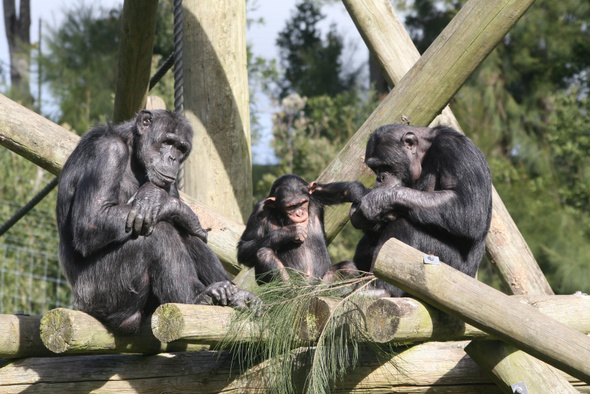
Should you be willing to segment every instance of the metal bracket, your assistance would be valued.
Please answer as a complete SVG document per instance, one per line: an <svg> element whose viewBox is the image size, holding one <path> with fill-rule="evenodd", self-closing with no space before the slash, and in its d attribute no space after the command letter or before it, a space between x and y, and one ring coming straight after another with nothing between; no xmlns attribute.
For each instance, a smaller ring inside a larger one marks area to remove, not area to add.
<svg viewBox="0 0 590 394"><path fill-rule="evenodd" d="M430 255L423 255L423 260L424 264L439 265L440 263L439 257L438 256Z"/></svg>
<svg viewBox="0 0 590 394"><path fill-rule="evenodd" d="M527 390L525 382L520 382L511 385L512 393L523 394L528 394L528 390Z"/></svg>

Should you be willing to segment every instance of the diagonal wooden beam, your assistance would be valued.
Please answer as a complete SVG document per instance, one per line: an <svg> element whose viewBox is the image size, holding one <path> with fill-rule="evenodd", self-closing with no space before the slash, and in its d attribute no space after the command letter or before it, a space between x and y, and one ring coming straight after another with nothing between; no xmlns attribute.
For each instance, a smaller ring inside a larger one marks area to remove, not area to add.
<svg viewBox="0 0 590 394"><path fill-rule="evenodd" d="M322 182L345 179L350 180L358 179L369 185L374 176L363 163L365 146L370 132L383 124L401 122L403 115L411 120L412 124L422 125L429 124L444 107L442 114L435 122L450 125L461 131L460 126L451 111L446 105L455 93L534 1L522 1L508 0L491 2L482 0L472 0L466 4L421 57L388 0L342 0L390 86L396 86L367 120L347 145L318 178ZM493 219L487 242L488 255L506 286L515 294L553 294L551 289L526 243L494 188L493 193ZM348 219L348 206L341 206L326 211L326 228L328 239L332 240Z"/></svg>

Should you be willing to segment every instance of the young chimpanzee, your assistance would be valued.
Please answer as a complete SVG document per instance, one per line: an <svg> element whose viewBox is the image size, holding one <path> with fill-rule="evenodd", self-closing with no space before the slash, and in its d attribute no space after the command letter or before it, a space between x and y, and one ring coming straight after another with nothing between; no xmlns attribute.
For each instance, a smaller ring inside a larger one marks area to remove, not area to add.
<svg viewBox="0 0 590 394"><path fill-rule="evenodd" d="M67 278L73 290L75 302L79 309L92 315L114 330L124 333L138 332L143 316L152 312L160 303L211 303L244 307L246 302L257 300L252 293L237 289L230 281L219 260L206 244L207 234L196 215L179 198L176 181L179 166L188 156L192 146L193 131L184 116L168 111L152 111L142 110L135 120L118 125L96 126L84 136L65 164L60 177L57 205L57 220L60 238L60 260Z"/></svg>
<svg viewBox="0 0 590 394"><path fill-rule="evenodd" d="M347 267L345 263L331 267L324 228L324 206L333 204L360 200L366 189L358 182L345 182L325 184L307 183L297 175L284 175L276 180L272 185L269 196L256 204L238 245L238 262L254 268L258 281L262 283L268 283L278 275L282 280L289 281L289 274L287 268L300 272L308 279L320 279L327 277L331 280L338 269Z"/></svg>
<svg viewBox="0 0 590 394"><path fill-rule="evenodd" d="M492 210L492 190L490 170L482 153L467 137L448 127L431 128L394 124L380 127L370 136L366 149L365 162L376 174L375 188L351 207L351 221L354 227L364 230L364 236L359 242L354 258L355 266L362 271L372 272L375 259L382 245L389 239L393 237L427 254L434 254L444 262L474 278L485 249L485 240L490 226ZM377 288L386 289L393 297L404 294L401 290L385 282L378 281Z"/></svg>

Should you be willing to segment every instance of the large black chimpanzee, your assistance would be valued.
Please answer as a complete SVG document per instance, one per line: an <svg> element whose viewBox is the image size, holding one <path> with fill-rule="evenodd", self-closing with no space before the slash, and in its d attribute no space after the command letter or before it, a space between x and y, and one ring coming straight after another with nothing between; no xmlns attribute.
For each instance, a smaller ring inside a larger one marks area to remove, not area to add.
<svg viewBox="0 0 590 394"><path fill-rule="evenodd" d="M349 201L358 201L365 192L364 186L357 182L343 182L326 184L308 183L297 175L284 175L273 183L268 197L260 201L256 204L238 245L238 261L248 266L254 267L257 278L260 283L268 283L278 275L282 280L289 281L288 268L299 272L312 281L322 279L332 281L336 272L350 267L348 263L337 264L331 267L324 228L324 206Z"/></svg>
<svg viewBox="0 0 590 394"><path fill-rule="evenodd" d="M365 162L376 175L375 188L351 207L351 223L365 233L359 242L354 258L355 265L359 270L372 272L377 253L385 242L393 237L427 254L433 254L449 265L474 278L485 249L485 240L490 226L492 207L492 191L490 170L482 153L467 137L448 127L416 127L398 124L384 125L372 133L367 144ZM404 294L401 290L383 281L378 281L377 288L387 290L393 297Z"/></svg>
<svg viewBox="0 0 590 394"><path fill-rule="evenodd" d="M67 161L60 176L57 205L57 219L60 238L60 259L67 278L73 290L75 302L79 309L94 316L116 331L124 333L138 332L143 316L152 312L159 304L170 302L203 304L208 303L244 307L246 302L258 301L253 294L239 289L230 281L219 260L206 244L208 234L201 226L198 218L179 198L176 181L179 166L188 156L192 146L193 131L184 116L168 111L152 111L142 110L135 120L118 125L104 125L93 128L83 137Z"/></svg>

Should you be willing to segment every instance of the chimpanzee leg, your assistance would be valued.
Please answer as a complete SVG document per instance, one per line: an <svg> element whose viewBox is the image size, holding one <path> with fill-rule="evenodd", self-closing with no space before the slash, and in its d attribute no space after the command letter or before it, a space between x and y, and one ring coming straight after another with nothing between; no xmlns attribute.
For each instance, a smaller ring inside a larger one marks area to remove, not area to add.
<svg viewBox="0 0 590 394"><path fill-rule="evenodd" d="M152 257L149 269L149 274L152 290L159 303L194 303L196 295L206 287L200 278L196 265L189 250L187 238L180 235L178 231L171 225L165 222L160 222L154 228L153 232L148 238L151 242Z"/></svg>
<svg viewBox="0 0 590 394"><path fill-rule="evenodd" d="M81 310L99 319L109 327L121 333L134 333L138 331L142 320L142 313L149 294L148 260L143 252L146 244L145 238L141 237L136 239L106 250L99 254L91 257L85 261L85 267L73 281L73 287L76 305Z"/></svg>

